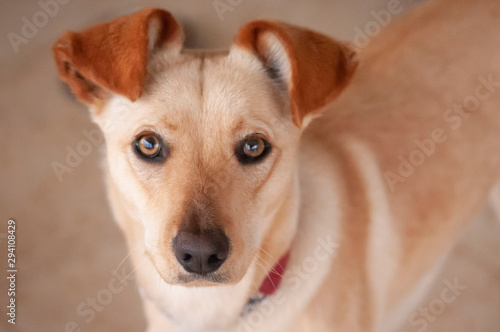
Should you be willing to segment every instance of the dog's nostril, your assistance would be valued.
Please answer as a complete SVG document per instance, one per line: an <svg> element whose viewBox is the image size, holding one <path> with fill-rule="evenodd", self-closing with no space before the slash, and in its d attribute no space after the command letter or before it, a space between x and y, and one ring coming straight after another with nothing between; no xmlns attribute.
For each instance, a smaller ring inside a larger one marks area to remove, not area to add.
<svg viewBox="0 0 500 332"><path fill-rule="evenodd" d="M187 263L188 262L192 259L192 256L189 254L185 254L182 260Z"/></svg>
<svg viewBox="0 0 500 332"><path fill-rule="evenodd" d="M223 260L224 259L219 259L217 255L216 254L212 254L214 255L209 256L208 260L208 264L211 265L216 264Z"/></svg>

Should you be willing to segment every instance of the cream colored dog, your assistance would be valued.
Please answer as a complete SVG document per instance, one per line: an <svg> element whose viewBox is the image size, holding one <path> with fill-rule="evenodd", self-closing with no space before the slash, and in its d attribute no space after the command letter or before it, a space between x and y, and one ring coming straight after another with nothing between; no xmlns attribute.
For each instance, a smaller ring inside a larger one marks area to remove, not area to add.
<svg viewBox="0 0 500 332"><path fill-rule="evenodd" d="M105 134L107 150L106 172L113 210L130 246L151 331L389 331L408 318L434 273L470 217L481 206L500 175L500 34L500 3L492 1L436 0L422 6L384 31L356 58L350 47L315 32L278 22L258 21L242 26L228 52L199 52L183 50L183 31L172 15L161 9L148 9L78 33L68 32L53 46L60 77L69 84L78 98L90 106L92 115Z"/></svg>

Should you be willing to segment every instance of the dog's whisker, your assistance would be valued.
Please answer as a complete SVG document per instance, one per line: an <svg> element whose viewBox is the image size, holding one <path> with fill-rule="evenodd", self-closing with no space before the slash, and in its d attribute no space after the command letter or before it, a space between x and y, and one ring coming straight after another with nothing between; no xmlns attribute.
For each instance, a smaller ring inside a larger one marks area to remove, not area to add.
<svg viewBox="0 0 500 332"><path fill-rule="evenodd" d="M268 274L270 270L269 270L266 268L261 264L261 267L265 269L263 270L266 272L266 276ZM272 285L273 285L273 288L276 288L276 286L273 281L271 277L269 280L270 280ZM280 277L282 277L281 274ZM260 264L259 262L258 264Z"/></svg>
<svg viewBox="0 0 500 332"><path fill-rule="evenodd" d="M276 289L276 284L275 286L273 279L271 278L269 279L274 289L275 287ZM257 288L260 289L260 288L261 287ZM262 267L264 268L263 265ZM267 274L266 277L267 279Z"/></svg>
<svg viewBox="0 0 500 332"><path fill-rule="evenodd" d="M121 266L133 252L140 248L140 245L137 246L133 249L129 251L129 252L123 259L119 264L115 270L114 272L116 273Z"/></svg>
<svg viewBox="0 0 500 332"><path fill-rule="evenodd" d="M269 271L268 268L267 268L259 262L257 260L256 263L257 267L261 268L263 272L267 275L268 271Z"/></svg>
<svg viewBox="0 0 500 332"><path fill-rule="evenodd" d="M272 270L273 270L274 266L272 265L268 262L262 257L258 255L257 256L257 257L261 263L261 264L265 264L266 266L265 268L267 271L268 272Z"/></svg>
<svg viewBox="0 0 500 332"><path fill-rule="evenodd" d="M266 249L261 248L261 251L266 254L273 259L273 260L275 264L280 266L282 269L283 267L278 260L275 259L274 256L273 256L265 250Z"/></svg>
<svg viewBox="0 0 500 332"><path fill-rule="evenodd" d="M272 268L268 268L268 274L271 271L282 278L284 277L284 275L280 273L279 274L277 270L276 272L275 266L270 267ZM269 266L270 266L269 263L265 262L262 258L259 258Z"/></svg>
<svg viewBox="0 0 500 332"><path fill-rule="evenodd" d="M271 254L261 247L259 250L259 254L258 252L259 257L260 257L260 253L264 253L265 254L269 257L271 258L271 263L272 261L273 265L280 263L276 260L276 258L271 255ZM262 257L260 258L264 259L264 257Z"/></svg>
<svg viewBox="0 0 500 332"><path fill-rule="evenodd" d="M259 289L259 285L255 282L256 281L252 279L252 283L255 288L256 291L260 290Z"/></svg>

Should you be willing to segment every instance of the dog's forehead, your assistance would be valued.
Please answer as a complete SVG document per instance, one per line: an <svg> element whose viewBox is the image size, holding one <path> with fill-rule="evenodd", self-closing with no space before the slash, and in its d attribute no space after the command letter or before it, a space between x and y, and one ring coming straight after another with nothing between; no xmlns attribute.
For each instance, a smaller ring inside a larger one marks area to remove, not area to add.
<svg viewBox="0 0 500 332"><path fill-rule="evenodd" d="M188 54L175 63L168 63L159 72L153 72L144 97L141 103L149 104L148 108L154 110L157 116L166 119L177 126L183 126L196 127L201 130L208 131L232 130L236 127L255 122L266 122L276 118L278 110L276 96L269 80L259 62L245 61L226 55L211 55L199 54L195 56Z"/></svg>

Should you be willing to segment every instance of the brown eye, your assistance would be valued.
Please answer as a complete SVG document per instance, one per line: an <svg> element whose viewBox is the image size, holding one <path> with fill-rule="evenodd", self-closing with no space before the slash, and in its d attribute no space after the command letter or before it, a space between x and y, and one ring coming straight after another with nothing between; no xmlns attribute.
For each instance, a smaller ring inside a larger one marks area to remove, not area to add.
<svg viewBox="0 0 500 332"><path fill-rule="evenodd" d="M246 140L243 147L243 151L248 157L255 158L259 156L264 152L265 146L263 139L259 137L255 136L256 137L251 137Z"/></svg>
<svg viewBox="0 0 500 332"><path fill-rule="evenodd" d="M236 149L235 153L240 163L245 164L256 162L263 159L269 152L271 148L271 146L269 142L255 133L242 140Z"/></svg>
<svg viewBox="0 0 500 332"><path fill-rule="evenodd" d="M151 158L155 158L161 155L162 149L162 145L159 137L155 134L151 133L149 133L138 136L135 142L135 148L137 152L141 157L150 159Z"/></svg>

